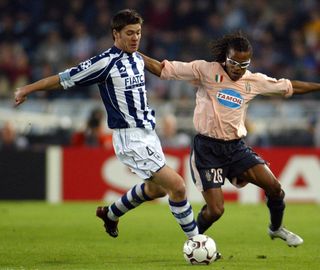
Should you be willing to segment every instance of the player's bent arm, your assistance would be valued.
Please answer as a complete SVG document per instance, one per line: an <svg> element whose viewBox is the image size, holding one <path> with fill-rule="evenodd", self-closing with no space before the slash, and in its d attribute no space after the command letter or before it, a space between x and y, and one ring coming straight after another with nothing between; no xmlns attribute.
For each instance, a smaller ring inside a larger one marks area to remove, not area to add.
<svg viewBox="0 0 320 270"><path fill-rule="evenodd" d="M34 92L39 91L53 90L57 89L62 88L61 84L60 83L60 79L59 75L53 75L40 80L33 83L21 87L16 89L14 96L15 100L15 104L13 105L17 106L24 102L27 98L28 95Z"/></svg>
<svg viewBox="0 0 320 270"><path fill-rule="evenodd" d="M145 64L145 68L150 72L159 77L160 77L163 66L163 64L155 59L149 57L139 52L139 53L143 58Z"/></svg>
<svg viewBox="0 0 320 270"><path fill-rule="evenodd" d="M293 89L293 93L296 94L303 94L316 91L320 91L320 83L310 82L298 81L294 80L292 81L291 81Z"/></svg>

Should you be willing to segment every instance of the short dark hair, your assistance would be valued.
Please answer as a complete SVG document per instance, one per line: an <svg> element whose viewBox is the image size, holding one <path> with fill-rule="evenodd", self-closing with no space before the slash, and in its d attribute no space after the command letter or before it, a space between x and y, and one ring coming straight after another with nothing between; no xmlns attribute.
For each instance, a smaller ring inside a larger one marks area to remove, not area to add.
<svg viewBox="0 0 320 270"><path fill-rule="evenodd" d="M115 30L118 32L122 30L125 26L132 24L138 24L142 25L143 21L143 20L140 14L134 10L132 9L123 9L125 10L121 10L115 14L111 21L111 31Z"/></svg>
<svg viewBox="0 0 320 270"><path fill-rule="evenodd" d="M212 41L211 45L211 49L213 56L213 61L220 62L218 63L222 63L225 61L227 53L232 49L236 51L245 52L251 52L252 54L252 47L250 42L241 31L236 32L231 34L228 34L219 39Z"/></svg>

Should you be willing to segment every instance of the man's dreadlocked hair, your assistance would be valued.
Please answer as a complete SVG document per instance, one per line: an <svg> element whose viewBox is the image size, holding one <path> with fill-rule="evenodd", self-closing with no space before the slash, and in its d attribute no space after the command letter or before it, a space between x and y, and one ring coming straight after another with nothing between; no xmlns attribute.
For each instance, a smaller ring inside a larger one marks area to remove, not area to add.
<svg viewBox="0 0 320 270"><path fill-rule="evenodd" d="M213 57L212 61L221 63L225 62L226 56L230 49L234 49L236 51L244 52L248 52L248 51L252 52L252 47L248 39L239 31L239 32L228 34L219 39L215 40L211 43L211 51L213 55Z"/></svg>

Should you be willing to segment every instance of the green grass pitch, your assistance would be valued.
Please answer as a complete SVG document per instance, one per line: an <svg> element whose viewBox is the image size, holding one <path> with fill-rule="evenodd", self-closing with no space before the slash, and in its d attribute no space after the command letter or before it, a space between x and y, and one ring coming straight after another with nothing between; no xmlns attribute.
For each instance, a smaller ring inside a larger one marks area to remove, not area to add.
<svg viewBox="0 0 320 270"><path fill-rule="evenodd" d="M122 218L119 224L120 236L114 240L105 234L102 221L95 217L95 208L102 203L89 203L81 202L52 205L41 202L0 202L0 270L79 270L83 269L98 270L145 270L206 269L229 270L271 270L275 269L288 270L295 270L299 269L316 270L320 269L320 206L313 204L287 204L285 223L288 228L298 233L303 237L305 242L302 246L297 248L289 247L282 241L278 239L271 241L267 234L268 214L267 208L263 205L242 205L230 203L226 204L224 216L206 233L216 241L219 251L224 255L222 259L208 266L191 266L186 263L182 254L182 247L186 238L175 221L166 204L147 203L132 211ZM199 204L192 204L196 214L200 208Z"/></svg>

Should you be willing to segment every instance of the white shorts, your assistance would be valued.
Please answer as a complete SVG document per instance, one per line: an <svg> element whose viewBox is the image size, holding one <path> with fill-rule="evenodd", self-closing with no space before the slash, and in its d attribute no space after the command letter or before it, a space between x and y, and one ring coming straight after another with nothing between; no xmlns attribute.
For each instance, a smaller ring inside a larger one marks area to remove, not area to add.
<svg viewBox="0 0 320 270"><path fill-rule="evenodd" d="M148 179L152 177L153 173L158 171L164 166L166 161L160 142L159 138L154 130L148 130L140 128L130 128L126 129L113 129L113 144L115 152L119 160L130 168L132 172L136 173L140 177L143 179Z"/></svg>

